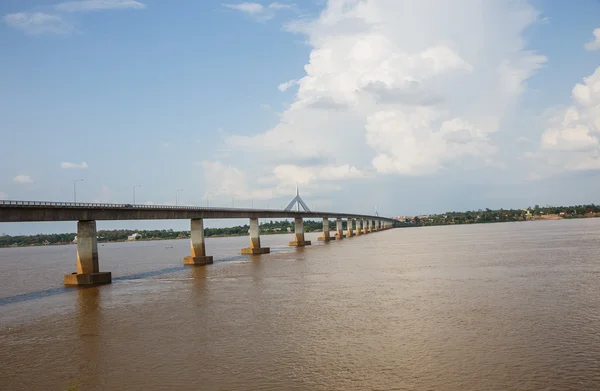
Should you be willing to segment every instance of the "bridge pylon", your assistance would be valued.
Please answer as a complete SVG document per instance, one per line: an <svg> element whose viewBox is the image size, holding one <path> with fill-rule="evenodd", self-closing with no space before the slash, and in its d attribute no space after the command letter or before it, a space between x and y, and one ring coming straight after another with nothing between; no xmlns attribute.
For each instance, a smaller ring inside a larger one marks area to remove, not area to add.
<svg viewBox="0 0 600 391"><path fill-rule="evenodd" d="M300 211L300 207L302 207L305 212L310 212L310 210L306 204L301 198L299 195L299 190L297 185L296 188L296 195L284 209L284 211L291 211L295 204L297 208L298 213Z"/></svg>

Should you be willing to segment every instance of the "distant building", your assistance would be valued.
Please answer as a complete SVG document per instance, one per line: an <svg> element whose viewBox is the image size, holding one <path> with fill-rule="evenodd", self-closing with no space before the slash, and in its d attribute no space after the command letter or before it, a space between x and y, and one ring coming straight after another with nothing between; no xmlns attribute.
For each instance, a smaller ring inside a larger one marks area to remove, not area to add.
<svg viewBox="0 0 600 391"><path fill-rule="evenodd" d="M141 238L143 236L138 233L135 233L133 234L129 236L128 236L127 240L130 241L135 241Z"/></svg>

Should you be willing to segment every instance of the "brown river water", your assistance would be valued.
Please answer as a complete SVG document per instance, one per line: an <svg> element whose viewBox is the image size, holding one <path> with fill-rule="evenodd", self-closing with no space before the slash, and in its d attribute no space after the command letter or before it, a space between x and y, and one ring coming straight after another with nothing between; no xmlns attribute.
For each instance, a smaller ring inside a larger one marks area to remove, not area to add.
<svg viewBox="0 0 600 391"><path fill-rule="evenodd" d="M290 235L262 236L263 245L272 247L273 254L251 258L237 255L249 240L244 237L207 239L207 252L215 257L215 264L205 267L184 267L181 260L190 250L186 240L107 244L99 246L101 271L112 271L114 284L84 289L62 287L62 275L75 270L75 246L0 249L0 390L64 390L79 382L79 390L559 390L600 390L600 219L571 220L397 229L325 244L316 242L317 234L308 234L314 245L303 249L287 248Z"/></svg>

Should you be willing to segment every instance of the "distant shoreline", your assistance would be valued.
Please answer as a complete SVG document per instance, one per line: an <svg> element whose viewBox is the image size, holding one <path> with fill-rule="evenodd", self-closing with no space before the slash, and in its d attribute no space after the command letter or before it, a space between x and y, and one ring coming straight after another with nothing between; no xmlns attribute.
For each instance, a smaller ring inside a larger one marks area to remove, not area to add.
<svg viewBox="0 0 600 391"><path fill-rule="evenodd" d="M185 238L179 238L141 238L137 240L129 240L125 239L119 240L112 240L108 241L104 240L98 240L98 244L113 243L143 242L148 241L155 241L178 240L189 240L189 237ZM78 244L71 241L69 242L60 242L44 244L45 243L25 244L5 246L0 245L0 248L15 248L36 247L49 246L72 245ZM239 237L246 236L249 234L220 234L208 236L205 236L205 239L214 238ZM291 234L291 232L261 232L260 234L261 236L268 235L276 235Z"/></svg>

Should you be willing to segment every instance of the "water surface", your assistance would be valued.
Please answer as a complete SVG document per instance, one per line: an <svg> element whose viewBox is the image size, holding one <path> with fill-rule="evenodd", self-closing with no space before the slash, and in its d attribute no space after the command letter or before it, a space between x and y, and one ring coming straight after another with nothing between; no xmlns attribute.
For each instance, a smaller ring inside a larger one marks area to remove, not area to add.
<svg viewBox="0 0 600 391"><path fill-rule="evenodd" d="M304 249L287 248L291 235L263 236L263 245L272 247L273 254L252 258L237 255L249 240L244 237L207 239L207 252L215 257L215 264L205 267L184 267L181 260L190 250L186 240L108 244L99 247L101 270L113 272L112 285L83 289L62 287L62 275L75 270L75 246L0 249L0 388L14 390L64 390L79 381L81 390L132 389L167 390L599 390L600 382L600 219L575 220L397 229L325 244L316 242L317 233L308 235L315 245Z"/></svg>

